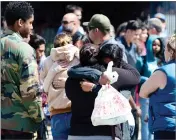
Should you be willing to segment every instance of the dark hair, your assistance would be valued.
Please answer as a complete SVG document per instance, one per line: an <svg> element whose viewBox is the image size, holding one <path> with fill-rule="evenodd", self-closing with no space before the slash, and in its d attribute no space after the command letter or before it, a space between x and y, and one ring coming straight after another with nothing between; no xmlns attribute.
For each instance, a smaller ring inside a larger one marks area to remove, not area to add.
<svg viewBox="0 0 176 140"><path fill-rule="evenodd" d="M94 65L98 62L96 58L96 57L98 53L98 49L95 48L97 47L93 44L89 44L91 43L84 45L80 50L80 64L83 66L90 66Z"/></svg>
<svg viewBox="0 0 176 140"><path fill-rule="evenodd" d="M144 29L148 30L148 28L147 24L143 23L141 23L141 30L146 30Z"/></svg>
<svg viewBox="0 0 176 140"><path fill-rule="evenodd" d="M21 19L25 21L29 19L34 13L34 11L32 7L28 2L20 1L15 1L13 2L8 2L10 3L6 6L5 13L5 19L7 23L8 26L13 25L14 25L15 21L18 21L16 20Z"/></svg>
<svg viewBox="0 0 176 140"><path fill-rule="evenodd" d="M131 30L136 30L141 28L140 23L136 20L132 20L128 21L126 28L127 31L128 29Z"/></svg>
<svg viewBox="0 0 176 140"><path fill-rule="evenodd" d="M66 13L74 13L75 10L80 10L82 12L83 11L82 8L76 5L67 5L66 8Z"/></svg>
<svg viewBox="0 0 176 140"><path fill-rule="evenodd" d="M1 16L1 28L4 26L3 23L5 21L4 16Z"/></svg>
<svg viewBox="0 0 176 140"><path fill-rule="evenodd" d="M165 46L164 43L164 38L160 38L162 37L158 38L156 38L160 41L161 47L160 45L160 50L157 54L156 52L156 57L159 58L159 62L160 60L163 64L164 60L164 50Z"/></svg>
<svg viewBox="0 0 176 140"><path fill-rule="evenodd" d="M83 46L85 44L91 43L90 42L89 38L85 35L81 36L82 37L78 40L81 40L83 42Z"/></svg>
<svg viewBox="0 0 176 140"><path fill-rule="evenodd" d="M40 45L45 44L46 44L46 42L44 38L39 35L35 34L31 35L30 34L30 38L29 45L35 49L35 50L39 48Z"/></svg>
<svg viewBox="0 0 176 140"><path fill-rule="evenodd" d="M116 37L120 37L119 36L121 32L125 32L126 30L127 22L123 22L125 23L120 24L117 29L116 32Z"/></svg>
<svg viewBox="0 0 176 140"><path fill-rule="evenodd" d="M109 58L113 60L111 61L113 61L115 66L119 68L121 66L121 62L123 57L123 50L116 44L106 44L106 45L102 47L99 51L97 58L98 59L100 64L105 64L104 61L105 58Z"/></svg>
<svg viewBox="0 0 176 140"><path fill-rule="evenodd" d="M91 43L89 39L86 35L80 35L82 36L78 36L75 40L75 41L74 46L75 44L78 48L82 48L85 44Z"/></svg>
<svg viewBox="0 0 176 140"><path fill-rule="evenodd" d="M145 11L142 11L137 19L146 24L148 23L149 13L147 10L143 10Z"/></svg>

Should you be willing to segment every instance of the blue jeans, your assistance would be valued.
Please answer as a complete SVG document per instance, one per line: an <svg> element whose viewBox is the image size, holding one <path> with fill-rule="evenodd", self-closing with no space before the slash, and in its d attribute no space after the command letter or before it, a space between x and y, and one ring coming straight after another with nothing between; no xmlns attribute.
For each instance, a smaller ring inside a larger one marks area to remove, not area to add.
<svg viewBox="0 0 176 140"><path fill-rule="evenodd" d="M148 122L143 121L146 119L146 115L148 115L149 111L148 113L149 109L149 99L140 98L139 100L141 107L142 112L141 119L141 136L142 140L153 140L153 133L152 135L149 131Z"/></svg>
<svg viewBox="0 0 176 140"><path fill-rule="evenodd" d="M67 140L69 134L70 128L71 112L68 113L58 114L52 116L51 119L51 129L53 140Z"/></svg>

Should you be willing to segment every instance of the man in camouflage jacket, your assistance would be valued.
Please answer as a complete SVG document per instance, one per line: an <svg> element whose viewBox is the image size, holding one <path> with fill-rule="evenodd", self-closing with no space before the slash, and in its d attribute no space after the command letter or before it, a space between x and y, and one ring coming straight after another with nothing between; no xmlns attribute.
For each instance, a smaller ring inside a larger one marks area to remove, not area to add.
<svg viewBox="0 0 176 140"><path fill-rule="evenodd" d="M5 17L7 22L8 28L1 37L1 123L3 132L10 130L11 134L15 135L14 139L22 138L26 139L28 137L22 137L23 134L31 134L36 131L39 127L40 123L43 119L41 104L38 99L39 81L38 77L38 72L36 60L34 49L29 45L23 41L23 38L28 36L32 28L32 23L34 19L33 14L33 9L28 2L11 2L6 6ZM5 133L6 139L10 138Z"/></svg>

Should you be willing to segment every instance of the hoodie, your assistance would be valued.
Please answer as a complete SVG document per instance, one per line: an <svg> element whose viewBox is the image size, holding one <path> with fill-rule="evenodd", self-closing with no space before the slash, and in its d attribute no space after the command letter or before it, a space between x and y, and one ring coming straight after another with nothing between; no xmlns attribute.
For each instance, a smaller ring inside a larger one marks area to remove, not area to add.
<svg viewBox="0 0 176 140"><path fill-rule="evenodd" d="M65 90L65 82L68 76L67 74L67 70L71 67L78 64L79 62L79 49L76 47L72 45L67 45L67 46L56 48L52 48L51 51L50 56L53 62L52 66L50 67L48 72L44 80L43 87L44 85L44 91L48 93L48 97L47 99L49 107L49 110L51 114L51 116L56 114L70 112L71 110L71 101L66 97ZM61 83L59 83L63 86L61 88L55 89L52 84L53 81L58 79L61 80ZM68 64L69 65L63 68L61 67L60 62L64 60L67 60Z"/></svg>
<svg viewBox="0 0 176 140"><path fill-rule="evenodd" d="M143 82L145 82L158 67L158 61L159 61L161 60L157 57L155 55L153 51L153 42L157 39L159 39L161 43L161 51L156 55L158 56L162 54L164 49L164 46L162 40L159 36L155 35L150 35L146 43L146 47L147 55L142 58L144 59L138 59L136 66L137 68L140 72L141 73Z"/></svg>

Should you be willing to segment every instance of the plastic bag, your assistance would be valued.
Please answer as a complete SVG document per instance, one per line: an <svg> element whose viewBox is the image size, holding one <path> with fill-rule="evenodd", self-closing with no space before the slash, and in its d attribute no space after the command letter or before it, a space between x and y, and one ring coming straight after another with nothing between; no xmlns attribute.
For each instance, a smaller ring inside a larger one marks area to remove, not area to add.
<svg viewBox="0 0 176 140"><path fill-rule="evenodd" d="M91 119L92 123L94 126L103 125L116 125L127 121L128 119L128 115L132 114L131 113L131 108L128 100L115 89L110 85L104 85L106 86L102 86L102 87L98 93L98 95L95 100L94 109L92 113Z"/></svg>
<svg viewBox="0 0 176 140"><path fill-rule="evenodd" d="M108 78L110 80L110 84L111 84L115 83L118 79L118 75L119 76L117 72L115 71L112 72L113 62L114 61L110 61L108 64L107 69L104 73Z"/></svg>

